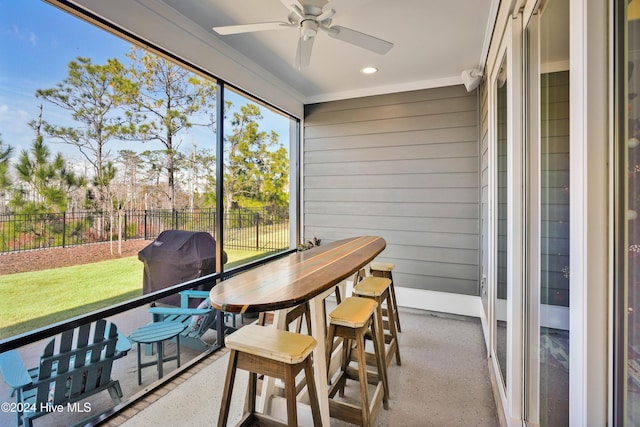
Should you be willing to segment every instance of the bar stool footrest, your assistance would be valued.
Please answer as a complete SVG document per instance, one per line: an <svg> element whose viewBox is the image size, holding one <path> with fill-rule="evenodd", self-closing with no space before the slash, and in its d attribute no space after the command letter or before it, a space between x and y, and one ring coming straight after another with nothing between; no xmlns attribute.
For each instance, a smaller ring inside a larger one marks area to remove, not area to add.
<svg viewBox="0 0 640 427"><path fill-rule="evenodd" d="M245 413L241 419L236 425L235 427L249 427L257 425L262 426L275 426L288 427L288 424L281 421L268 415L260 413L254 412L256 413Z"/></svg>
<svg viewBox="0 0 640 427"><path fill-rule="evenodd" d="M382 380L378 373L373 371L367 370L367 378L368 384L372 385L376 385ZM348 379L355 380L359 380L359 374L357 369L353 367L347 367L346 374Z"/></svg>
<svg viewBox="0 0 640 427"><path fill-rule="evenodd" d="M394 337L390 334L388 333L386 333L384 334L385 344L390 344L394 339ZM365 339L372 340L372 336L370 332L367 332L365 336Z"/></svg>
<svg viewBox="0 0 640 427"><path fill-rule="evenodd" d="M362 414L362 408L353 404L341 400L329 399L329 406L330 416L337 419L357 425L363 425ZM382 383L378 383L368 408L370 415L369 425L375 425L375 417L376 417L381 405L384 392Z"/></svg>

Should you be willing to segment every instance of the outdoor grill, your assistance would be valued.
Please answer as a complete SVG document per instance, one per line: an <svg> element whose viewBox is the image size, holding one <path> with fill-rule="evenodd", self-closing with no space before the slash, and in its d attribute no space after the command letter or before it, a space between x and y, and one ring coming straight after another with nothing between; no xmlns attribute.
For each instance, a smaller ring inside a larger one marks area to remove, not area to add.
<svg viewBox="0 0 640 427"><path fill-rule="evenodd" d="M138 253L138 259L144 263L143 282L143 295L210 274L215 273L216 269L216 241L208 232L194 232L178 230L164 230L157 238ZM180 306L180 298L177 294L157 300L160 302L176 306ZM227 259L226 253L223 252L223 264ZM210 290L201 288L201 290Z"/></svg>

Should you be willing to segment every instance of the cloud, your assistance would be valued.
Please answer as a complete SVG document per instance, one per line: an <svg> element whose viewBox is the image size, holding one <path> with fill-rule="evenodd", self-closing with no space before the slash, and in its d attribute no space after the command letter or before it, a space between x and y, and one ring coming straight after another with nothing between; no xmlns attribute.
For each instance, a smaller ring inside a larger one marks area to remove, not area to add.
<svg viewBox="0 0 640 427"><path fill-rule="evenodd" d="M20 29L15 25L7 32L16 38L16 39L27 42L34 46L37 46L38 39L36 34L32 31L28 29Z"/></svg>
<svg viewBox="0 0 640 427"><path fill-rule="evenodd" d="M18 148L26 148L30 143L33 137L33 132L28 125L28 123L31 119L32 116L26 111L18 109L13 109L9 106L5 104L0 104L0 134L4 142Z"/></svg>
<svg viewBox="0 0 640 427"><path fill-rule="evenodd" d="M31 120L31 115L26 111L19 109L13 109L9 106L5 104L0 104L0 129L11 129L16 130L23 125L27 123Z"/></svg>

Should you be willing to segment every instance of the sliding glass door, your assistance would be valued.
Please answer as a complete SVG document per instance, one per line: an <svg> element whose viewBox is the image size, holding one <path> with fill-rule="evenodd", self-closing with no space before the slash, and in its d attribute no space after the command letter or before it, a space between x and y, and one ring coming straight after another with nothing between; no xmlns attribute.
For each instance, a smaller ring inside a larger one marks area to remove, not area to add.
<svg viewBox="0 0 640 427"><path fill-rule="evenodd" d="M616 2L617 46L616 72L617 82L617 160L616 169L618 173L616 207L618 223L617 230L616 260L618 273L616 291L616 315L615 402L615 414L617 425L640 426L640 214L640 96L640 14L640 0L620 0Z"/></svg>
<svg viewBox="0 0 640 427"><path fill-rule="evenodd" d="M503 385L506 389L507 379L507 349L509 341L507 332L508 316L508 279L509 275L508 252L508 214L509 210L508 197L509 190L508 181L509 170L508 117L508 104L507 59L505 55L494 80L495 95L496 153L496 234L495 238L496 276L494 298L494 335L493 346Z"/></svg>
<svg viewBox="0 0 640 427"><path fill-rule="evenodd" d="M543 3L531 19L525 32L526 60L526 103L527 201L527 297L525 306L527 331L526 347L527 373L525 381L526 399L526 420L530 425L551 426L564 426L569 424L569 244L569 193L570 189L569 172L569 0L550 0Z"/></svg>

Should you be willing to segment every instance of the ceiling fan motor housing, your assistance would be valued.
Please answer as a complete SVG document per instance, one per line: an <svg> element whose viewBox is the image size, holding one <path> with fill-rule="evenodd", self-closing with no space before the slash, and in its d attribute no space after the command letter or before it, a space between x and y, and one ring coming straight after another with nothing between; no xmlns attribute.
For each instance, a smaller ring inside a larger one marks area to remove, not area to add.
<svg viewBox="0 0 640 427"><path fill-rule="evenodd" d="M313 19L305 19L300 23L301 35L302 39L306 41L310 39L314 38L317 33L319 27L319 23Z"/></svg>

